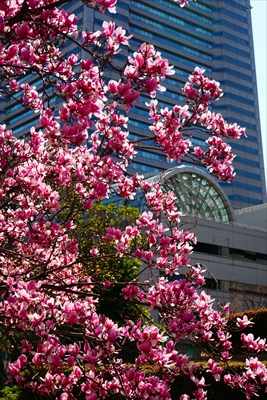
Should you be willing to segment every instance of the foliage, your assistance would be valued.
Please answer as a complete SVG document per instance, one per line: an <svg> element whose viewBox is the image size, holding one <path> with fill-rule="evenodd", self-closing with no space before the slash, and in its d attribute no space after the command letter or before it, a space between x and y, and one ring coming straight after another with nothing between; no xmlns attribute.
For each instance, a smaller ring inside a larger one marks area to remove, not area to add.
<svg viewBox="0 0 267 400"><path fill-rule="evenodd" d="M9 386L5 386L2 391L1 389L0 396L0 398L4 398L6 400L15 400L19 399L20 391L19 387L16 385L11 387Z"/></svg>
<svg viewBox="0 0 267 400"><path fill-rule="evenodd" d="M197 373L197 365L185 354L178 351L177 343L183 339L209 346L210 356L205 369L214 379L245 393L247 400L257 391L259 385L266 385L267 368L255 357L248 358L243 371L228 373L227 367L232 351L231 335L223 313L213 310L213 300L198 289L205 283L200 266L190 266L190 257L196 238L193 233L182 231L174 193L163 191L160 181L149 181L139 174L129 174L131 163L138 151L153 144L167 160L179 162L184 156L203 166L217 178L230 182L234 175L232 164L234 156L227 141L241 137L246 130L234 123L227 123L220 114L210 113L210 103L219 100L222 94L218 83L206 77L203 69L196 67L184 85L185 105L162 109L158 107L156 96L166 76L173 74L173 69L152 44L145 43L120 66L116 57L122 46L128 46L130 38L123 29L110 22L103 22L102 29L96 32L79 31L76 17L60 7L68 0L2 0L0 6L0 91L39 118L39 122L20 138L15 137L7 125L0 125L0 332L3 342L12 346L12 362L8 365L9 383L18 385L27 398L64 400L129 399L173 399L172 382L181 377L188 377L193 384L180 395L180 400L187 400L192 396L198 400L207 398L205 378ZM145 95L151 123L150 130L142 139L131 140L128 130L129 110ZM131 201L138 192L143 194L147 209L138 216L134 210L108 208L98 203L114 195ZM265 340L241 333L241 340L249 354L266 350ZM196 125L207 135L207 148L193 147L189 137ZM115 12L115 0L83 0L90 7ZM188 266L186 279L169 281L168 276L178 273L181 266ZM68 42L83 49L83 59L68 53ZM250 321L244 316L235 322L240 330L250 325ZM154 322L144 308L159 314L161 326ZM111 312L107 302L117 303L123 306ZM113 71L113 79L106 81L103 76L109 70ZM183 7L189 1L179 0ZM41 82L37 88L31 82Z"/></svg>
<svg viewBox="0 0 267 400"><path fill-rule="evenodd" d="M113 203L106 205L102 203L94 203L90 209L84 210L77 196L71 201L71 194L69 190L66 193L67 200L63 202L62 212L60 214L60 220L68 220L70 215L76 226L71 233L70 237L77 239L79 250L79 255L78 259L82 264L87 274L92 277L94 284L93 292L98 298L98 302L96 306L98 313L103 314L107 316L117 323L122 323L126 319L137 320L140 314L146 314L145 308L125 301L121 291L122 287L129 282L138 282L138 277L141 265L141 262L136 258L130 258L123 255L120 257L116 257L116 250L113 243L107 243L104 238L107 228L123 229L128 225L133 223L140 215L139 210L133 207L117 206ZM101 249L101 257L92 257L90 252L96 248ZM142 238L139 238L139 246L141 243ZM102 282L106 282L105 287Z"/></svg>

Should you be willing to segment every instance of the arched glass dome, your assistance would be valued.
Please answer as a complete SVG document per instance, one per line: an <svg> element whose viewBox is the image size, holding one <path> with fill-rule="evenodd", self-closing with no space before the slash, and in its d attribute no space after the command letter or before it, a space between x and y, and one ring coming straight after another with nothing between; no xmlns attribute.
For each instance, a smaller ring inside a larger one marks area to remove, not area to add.
<svg viewBox="0 0 267 400"><path fill-rule="evenodd" d="M165 190L171 190L176 194L178 201L178 207L183 214L190 215L205 219L214 220L220 222L226 222L233 221L233 213L228 199L214 178L206 173L194 167L185 167L181 166L168 171L164 175L163 179L160 181L163 183Z"/></svg>

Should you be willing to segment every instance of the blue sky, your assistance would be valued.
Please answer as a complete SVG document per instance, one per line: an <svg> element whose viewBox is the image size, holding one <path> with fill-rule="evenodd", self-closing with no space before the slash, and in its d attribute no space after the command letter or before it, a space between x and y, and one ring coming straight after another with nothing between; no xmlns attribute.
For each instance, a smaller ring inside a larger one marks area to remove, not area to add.
<svg viewBox="0 0 267 400"><path fill-rule="evenodd" d="M251 11L253 31L254 46L255 58L256 62L257 82L259 101L260 109L261 125L263 144L263 149L265 161L265 169L266 183L267 181L267 120L266 116L267 112L267 26L267 0L251 0L251 4L252 8Z"/></svg>

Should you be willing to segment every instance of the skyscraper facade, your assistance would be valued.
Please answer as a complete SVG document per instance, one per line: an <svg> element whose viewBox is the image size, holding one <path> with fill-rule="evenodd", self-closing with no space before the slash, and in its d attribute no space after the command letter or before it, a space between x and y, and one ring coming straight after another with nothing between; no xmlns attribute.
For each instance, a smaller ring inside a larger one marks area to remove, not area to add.
<svg viewBox="0 0 267 400"><path fill-rule="evenodd" d="M185 100L181 90L195 65L204 68L208 76L220 82L224 96L211 107L213 111L220 112L228 122L235 122L246 127L247 137L230 143L236 156L234 163L236 177L232 184L220 183L234 208L248 207L266 202L266 194L256 78L251 19L251 9L248 0L199 0L182 9L172 0L118 0L117 5L117 14L102 14L87 7L77 0L73 0L65 5L68 11L73 11L79 17L78 25L94 30L100 29L104 20L111 20L126 29L127 33L133 35L129 49L125 48L118 56L118 64L145 42L153 43L157 50L174 66L175 74L165 79L164 85L168 90L158 95L159 105L163 107L171 107L175 104L183 104ZM22 109L11 99L5 105L5 113L2 118L18 135L38 121L38 116ZM132 164L133 169L144 173L148 172L155 173L166 170L171 167L157 149L140 151ZM132 139L138 139L147 134L149 127L148 111L144 101L136 104L130 115L129 129ZM205 147L205 135L196 129L192 131L192 143ZM65 51L81 53L80 49L71 44Z"/></svg>

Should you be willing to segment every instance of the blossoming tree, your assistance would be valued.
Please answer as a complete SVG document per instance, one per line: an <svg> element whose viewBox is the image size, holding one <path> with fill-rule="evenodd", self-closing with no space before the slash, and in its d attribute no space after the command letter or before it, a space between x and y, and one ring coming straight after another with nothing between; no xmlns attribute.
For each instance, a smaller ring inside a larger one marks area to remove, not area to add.
<svg viewBox="0 0 267 400"><path fill-rule="evenodd" d="M40 116L38 125L32 127L23 138L16 138L6 124L0 126L0 329L2 342L9 341L15 350L16 357L8 367L9 379L35 393L36 398L67 400L78 399L171 399L172 382L178 374L188 376L195 385L194 392L181 394L180 400L207 399L206 382L195 375L195 366L186 354L180 354L175 343L184 338L213 345L207 370L214 378L243 391L248 399L256 392L258 384L267 385L266 367L256 358L249 358L242 374L230 374L223 366L231 357L231 343L224 316L212 308L212 299L198 288L204 283L201 268L190 266L189 255L196 240L194 233L182 231L174 193L164 192L159 184L151 184L138 174L129 174L129 167L137 152L148 140L153 142L169 161L178 161L187 156L203 165L216 177L230 182L234 175L232 166L233 154L225 139L238 139L246 131L236 124L226 122L221 115L209 112L210 103L219 99L222 94L218 83L206 77L203 69L195 68L184 87L186 105L160 109L155 96L165 77L174 73L173 68L151 44L143 43L121 69L113 63L122 46L128 46L130 38L123 29L105 21L100 32L79 32L75 15L69 14L61 7L68 0L1 0L0 5L0 66L1 93L15 99L22 106ZM66 192L76 197L76 207L87 219L94 204L114 194L132 200L137 190L143 191L147 209L134 222L124 227L108 226L102 236L91 241L85 257L80 254L79 235L72 235L77 228L75 211L66 204ZM138 321L132 321L126 314L119 324L97 310L98 297L113 286L121 288L122 299L130 305L158 310L162 324L156 325L146 312L140 312ZM88 272L112 262L113 267L122 260L137 260L151 276L147 281L137 280L138 273L132 280L113 281L104 272L97 275ZM130 140L127 127L129 110L145 93L151 123L150 132L139 141ZM207 132L207 151L191 145L187 131L196 124ZM241 340L248 350L254 352L265 350L265 341L243 334ZM115 0L88 0L87 6L115 12ZM73 54L65 56L66 41L81 47L86 57L82 59ZM188 264L188 278L171 282L167 278ZM107 68L117 71L118 79L105 82L104 75ZM250 322L245 317L236 322L239 327L247 326ZM41 88L31 85L31 77L41 81ZM158 219L160 214L166 218L164 226ZM56 109L53 101L56 97L60 100ZM133 350L131 356L124 350L129 348ZM179 0L180 7L189 1ZM220 367L213 357L223 362ZM166 277L158 277L161 270Z"/></svg>

